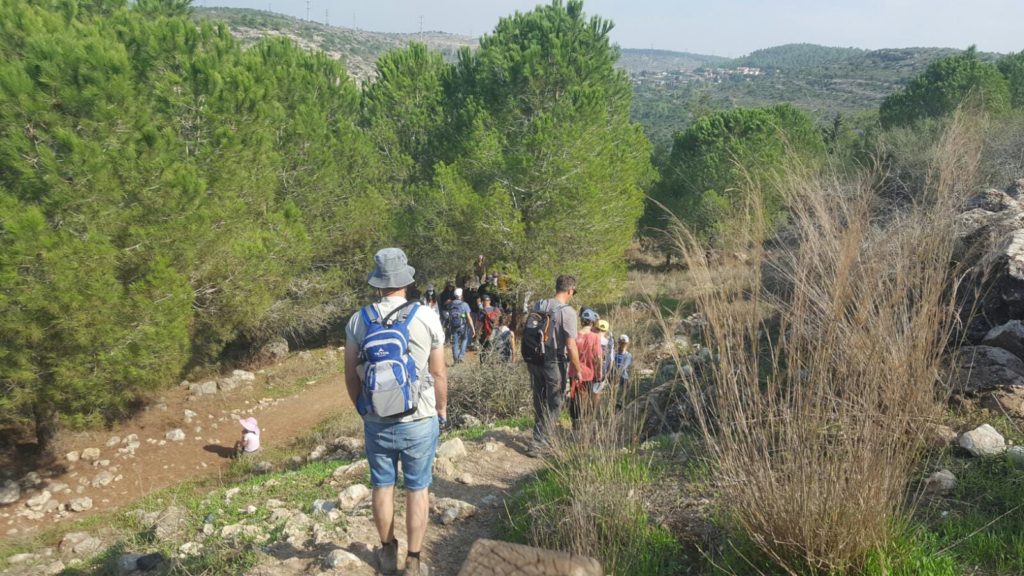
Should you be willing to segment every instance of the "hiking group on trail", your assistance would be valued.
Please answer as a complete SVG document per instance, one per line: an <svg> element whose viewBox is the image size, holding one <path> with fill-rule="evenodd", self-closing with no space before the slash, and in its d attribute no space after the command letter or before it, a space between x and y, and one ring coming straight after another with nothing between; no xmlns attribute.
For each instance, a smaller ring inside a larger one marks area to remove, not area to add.
<svg viewBox="0 0 1024 576"><path fill-rule="evenodd" d="M554 296L517 311L500 307L509 280L501 274L489 274L483 254L473 264L473 284L463 287L449 281L438 295L431 284L421 296L415 289L415 271L400 248L385 248L377 252L367 283L377 291L377 299L353 314L346 325L345 380L348 395L362 417L372 489L372 513L381 544L375 553L380 574L398 574L398 542L395 536L394 491L400 462L406 495L407 554L403 573L412 576L430 573L421 553L427 526L430 487L440 431L447 423L448 378L444 344L450 338L454 365L463 362L472 341L482 364L516 362L516 321L525 313L519 348L528 372L533 399L534 425L530 455L543 455L550 447L566 399L574 429L599 411L602 395L612 374L618 374L620 387L628 382L632 356L628 350L630 337L620 334L615 353L609 323L590 307L578 313L570 304L578 289L576 277L565 275L557 276Z"/></svg>

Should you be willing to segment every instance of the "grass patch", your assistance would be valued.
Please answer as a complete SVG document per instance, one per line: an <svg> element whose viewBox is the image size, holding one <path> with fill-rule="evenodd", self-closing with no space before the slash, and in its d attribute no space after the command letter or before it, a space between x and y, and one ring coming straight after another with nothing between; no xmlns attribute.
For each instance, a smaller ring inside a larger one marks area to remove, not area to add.
<svg viewBox="0 0 1024 576"><path fill-rule="evenodd" d="M683 574L681 546L669 530L653 524L643 505L642 488L653 483L659 472L649 461L633 453L616 451L608 452L595 448L575 451L568 458L555 460L533 480L524 484L511 499L504 537L513 541L594 556L601 561L607 573L633 576Z"/></svg>
<svg viewBox="0 0 1024 576"><path fill-rule="evenodd" d="M505 427L520 430L530 429L533 425L533 419L525 416L508 418L501 418L496 420L492 423L454 429L447 431L442 434L442 439L458 438L468 441L473 441L480 440L490 433L496 428Z"/></svg>
<svg viewBox="0 0 1024 576"><path fill-rule="evenodd" d="M957 486L949 498L933 501L919 511L918 516L924 525L955 559L962 573L977 572L1004 575L1024 573L1024 474L1003 457L957 461L949 459L945 464L958 478Z"/></svg>

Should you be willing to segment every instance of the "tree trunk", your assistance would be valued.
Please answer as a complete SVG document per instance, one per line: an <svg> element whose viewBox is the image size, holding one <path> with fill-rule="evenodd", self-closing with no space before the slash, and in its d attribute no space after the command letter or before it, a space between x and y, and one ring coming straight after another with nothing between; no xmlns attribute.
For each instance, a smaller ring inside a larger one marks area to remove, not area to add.
<svg viewBox="0 0 1024 576"><path fill-rule="evenodd" d="M57 415L55 410L51 407L37 404L34 408L35 429L38 448L41 453L49 451L56 436L57 430Z"/></svg>

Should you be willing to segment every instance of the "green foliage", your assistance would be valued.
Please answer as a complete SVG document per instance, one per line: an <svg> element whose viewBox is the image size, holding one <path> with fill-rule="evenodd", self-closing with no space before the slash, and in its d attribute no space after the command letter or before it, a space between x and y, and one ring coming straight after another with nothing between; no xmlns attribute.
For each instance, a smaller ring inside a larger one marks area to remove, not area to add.
<svg viewBox="0 0 1024 576"><path fill-rule="evenodd" d="M1024 108L1024 51L1008 55L997 61L997 66L1000 72L1006 79L1009 85L1011 104L1014 108Z"/></svg>
<svg viewBox="0 0 1024 576"><path fill-rule="evenodd" d="M773 181L793 161L812 166L821 160L824 150L821 136L808 115L787 104L759 109L738 109L713 113L701 118L685 132L676 137L671 154L663 168L662 180L652 196L696 232L720 241L728 238L731 228L750 207L749 191L753 185L762 190L763 214L768 225L777 225L785 219L785 202ZM661 207L650 206L647 220L652 226L660 227Z"/></svg>
<svg viewBox="0 0 1024 576"><path fill-rule="evenodd" d="M493 33L482 38L479 51L463 53L447 89L451 97L452 129L462 137L449 139L451 164L478 194L501 194L515 210L516 222L510 222L499 212L496 234L520 241L505 242L494 260L511 263L522 275L524 286L538 292L550 292L553 273L575 273L588 288L587 298L596 298L620 292L625 279L623 255L632 238L642 207L642 187L655 176L650 166L650 146L639 127L629 121L631 90L626 74L614 68L617 52L609 43L610 21L584 17L581 1L555 2L501 20Z"/></svg>
<svg viewBox="0 0 1024 576"><path fill-rule="evenodd" d="M805 43L794 43L757 50L744 57L722 64L727 67L742 66L781 69L794 69L818 67L844 63L856 58L865 56L868 51L856 48L834 47L829 47Z"/></svg>
<svg viewBox="0 0 1024 576"><path fill-rule="evenodd" d="M424 282L457 275L480 253L524 279L525 288L550 290L554 270L578 273L594 297L615 292L625 281L623 257L642 207L641 187L651 180L650 147L639 128L629 122L631 89L608 38L610 22L584 18L580 2L557 3L503 20L477 53L464 53L457 67L419 43L388 53L378 63L379 80L360 92L337 61L276 37L243 48L224 25L196 19L188 2L177 0L76 3L18 0L0 5L0 154L0 367L0 426L37 424L37 435L45 442L57 418L84 425L122 415L133 400L174 380L192 365L216 362L228 343L323 330L359 302L371 253L388 242L406 247ZM270 27L288 23L250 10L243 15Z"/></svg>
<svg viewBox="0 0 1024 576"><path fill-rule="evenodd" d="M383 202L375 186L381 167L372 144L357 126L360 111L357 91L336 62L278 39L243 51L225 28L191 21L185 2L151 0L128 7L118 3L82 5L12 2L1 5L0 124L0 292L0 383L5 393L0 405L0 426L37 423L37 435L45 441L56 415L71 423L89 423L120 415L132 400L173 380L188 363L214 360L224 345L236 337L304 326L302 314L337 296L341 288L364 278L347 264L375 247L388 228L373 220Z"/></svg>
<svg viewBox="0 0 1024 576"><path fill-rule="evenodd" d="M597 455L590 460L574 462L562 470L560 465L541 471L535 479L522 486L511 502L506 537L513 541L550 548L593 554L599 559L610 575L642 575L685 574L682 564L682 547L669 530L653 525L645 509L632 497L634 487L637 491L655 482L655 475L648 464L631 455L622 455L612 459ZM588 526L574 526L573 520L582 506L587 512L584 521ZM627 491L632 496L624 498L618 493ZM573 466L582 466L583 470L573 470Z"/></svg>
<svg viewBox="0 0 1024 576"><path fill-rule="evenodd" d="M982 61L973 46L961 54L942 59L931 64L923 74L915 78L902 90L886 98L880 109L880 117L883 127L905 126L922 119L943 116L953 111L969 98L971 104L978 105L991 112L1004 112L1009 108L1010 98L1008 83L996 66Z"/></svg>

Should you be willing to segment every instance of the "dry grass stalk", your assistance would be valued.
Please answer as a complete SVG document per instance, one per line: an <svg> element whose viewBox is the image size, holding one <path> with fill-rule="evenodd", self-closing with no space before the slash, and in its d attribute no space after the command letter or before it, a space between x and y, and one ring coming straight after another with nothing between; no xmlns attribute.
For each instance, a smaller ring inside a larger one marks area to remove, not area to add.
<svg viewBox="0 0 1024 576"><path fill-rule="evenodd" d="M713 458L723 505L760 550L789 573L840 572L859 569L870 552L883 546L906 501L907 488L921 454L923 424L936 416L943 355L954 317L955 282L949 266L954 241L950 229L957 202L972 188L980 147L966 118L957 117L938 145L927 201L908 207L881 206L868 178L849 184L790 167L779 188L787 191L795 240L769 256L764 249L764 224L752 216L747 237L740 239L753 266L747 286L741 291L718 284L703 247L681 227L677 233L678 246L695 281L706 289L698 291L698 307L708 322L706 338L717 354L710 380L716 394L706 397L695 380L686 383ZM774 295L763 288L762 265L784 278L789 289ZM751 215L759 214L756 185L751 188Z"/></svg>

